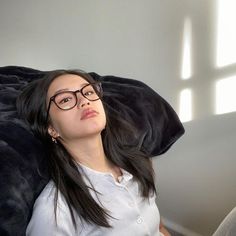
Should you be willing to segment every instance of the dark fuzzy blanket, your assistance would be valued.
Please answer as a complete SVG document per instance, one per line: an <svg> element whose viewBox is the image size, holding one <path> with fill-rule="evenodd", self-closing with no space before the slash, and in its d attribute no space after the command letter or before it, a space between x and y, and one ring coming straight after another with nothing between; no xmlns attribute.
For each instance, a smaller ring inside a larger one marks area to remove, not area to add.
<svg viewBox="0 0 236 236"><path fill-rule="evenodd" d="M25 230L32 213L32 208L35 200L48 181L48 175L44 149L40 141L35 138L27 126L19 117L16 110L16 98L22 90L29 82L42 77L46 72L36 70L24 67L9 66L7 67L0 67L0 235L20 236L25 235ZM93 72L89 73L97 80L101 80L103 85L105 102L109 104L109 112L113 112L136 124L139 131L139 137L126 141L133 145L137 145L151 157L159 155L167 151L176 140L184 133L184 129L175 112L172 108L165 100L149 87L140 81L112 76L100 76Z"/></svg>

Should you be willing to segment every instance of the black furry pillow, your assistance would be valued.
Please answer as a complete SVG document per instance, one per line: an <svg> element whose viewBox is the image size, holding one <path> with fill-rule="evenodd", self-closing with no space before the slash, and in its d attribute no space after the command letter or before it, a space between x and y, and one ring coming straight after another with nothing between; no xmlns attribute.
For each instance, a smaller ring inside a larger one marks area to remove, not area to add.
<svg viewBox="0 0 236 236"><path fill-rule="evenodd" d="M16 109L16 99L24 87L30 82L44 76L46 72L24 67L9 66L7 67L0 67L0 236L6 235L17 236L25 235L25 230L28 222L31 216L33 205L35 200L48 181L48 173L45 158L45 153L41 142L34 137L29 129L25 124L18 116ZM159 155L167 151L174 142L184 133L184 129L178 117L173 109L165 100L149 87L140 81L110 76L101 76L93 72L89 73L97 80L102 81L104 96L103 98L109 106L109 112L114 112L135 124L139 131L139 137L133 139L131 144L137 146L149 155L150 157Z"/></svg>

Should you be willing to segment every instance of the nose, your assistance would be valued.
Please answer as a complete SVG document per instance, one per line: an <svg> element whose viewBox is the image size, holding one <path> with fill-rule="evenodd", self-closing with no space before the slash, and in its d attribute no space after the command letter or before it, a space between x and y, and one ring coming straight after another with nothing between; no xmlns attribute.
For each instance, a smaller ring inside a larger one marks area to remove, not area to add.
<svg viewBox="0 0 236 236"><path fill-rule="evenodd" d="M90 105L90 101L81 94L78 94L77 97L77 107L80 108L84 107L85 106Z"/></svg>

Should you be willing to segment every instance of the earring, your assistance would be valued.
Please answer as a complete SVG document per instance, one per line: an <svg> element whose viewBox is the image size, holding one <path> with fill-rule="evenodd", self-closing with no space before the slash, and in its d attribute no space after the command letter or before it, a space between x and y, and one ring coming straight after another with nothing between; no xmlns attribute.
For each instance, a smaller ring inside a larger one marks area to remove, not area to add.
<svg viewBox="0 0 236 236"><path fill-rule="evenodd" d="M59 133L56 138L55 138L51 136L52 140L52 143L53 141L56 145L57 143L57 138L61 137L60 136Z"/></svg>
<svg viewBox="0 0 236 236"><path fill-rule="evenodd" d="M52 137L52 143L53 141L56 145L57 144L57 140L56 139Z"/></svg>

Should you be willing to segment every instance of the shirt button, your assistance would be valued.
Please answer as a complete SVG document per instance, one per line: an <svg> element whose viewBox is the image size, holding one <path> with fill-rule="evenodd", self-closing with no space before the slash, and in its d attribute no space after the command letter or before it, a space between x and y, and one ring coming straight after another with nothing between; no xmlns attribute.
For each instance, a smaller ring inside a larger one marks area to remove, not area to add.
<svg viewBox="0 0 236 236"><path fill-rule="evenodd" d="M137 223L140 224L144 221L143 220L140 216L137 220Z"/></svg>

